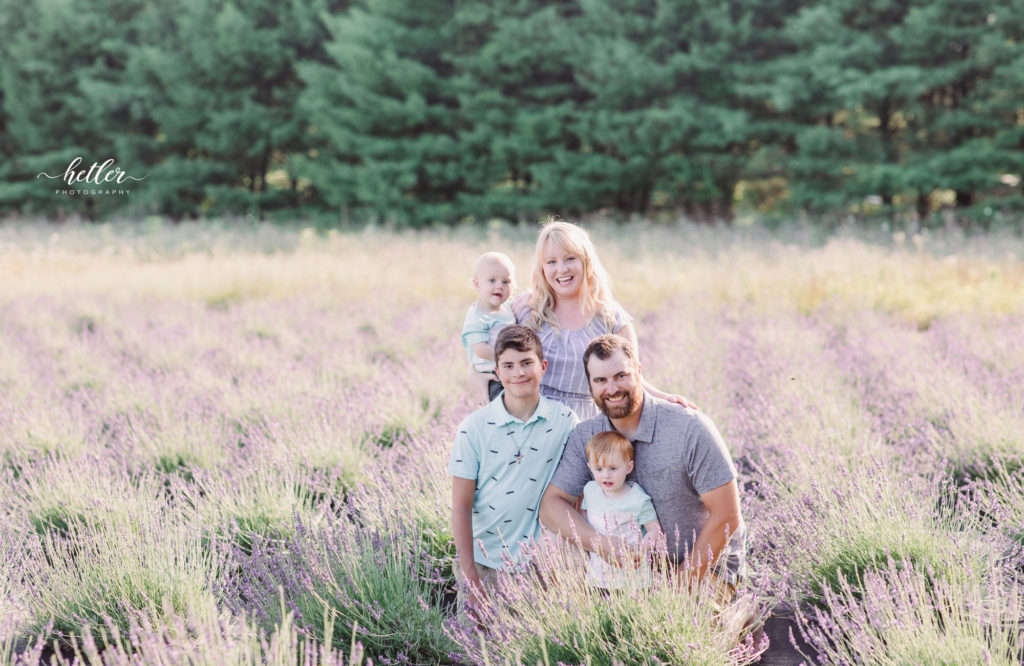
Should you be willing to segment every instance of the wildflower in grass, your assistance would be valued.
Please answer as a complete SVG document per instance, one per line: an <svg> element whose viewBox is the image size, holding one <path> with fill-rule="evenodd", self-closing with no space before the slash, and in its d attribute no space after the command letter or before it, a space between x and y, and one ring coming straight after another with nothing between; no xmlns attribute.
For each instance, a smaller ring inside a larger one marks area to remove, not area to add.
<svg viewBox="0 0 1024 666"><path fill-rule="evenodd" d="M958 315L939 319L928 329L925 336L949 370L964 377L979 393L991 398L993 403L1003 408L1020 408L1024 403L1024 354L1017 340L1024 327L1024 323L1019 316L994 317L990 316L971 317Z"/></svg>
<svg viewBox="0 0 1024 666"><path fill-rule="evenodd" d="M306 524L317 524L322 518L323 512L314 506L308 481L301 476L301 471L288 466L273 466L258 463L237 468L211 471L197 470L194 482L175 484L178 495L201 516L210 539L232 538L244 549L249 549L256 535L274 539L285 538L290 534L295 523L294 516L299 515Z"/></svg>
<svg viewBox="0 0 1024 666"><path fill-rule="evenodd" d="M789 486L807 487L809 481L833 473L838 466L865 459L881 451L871 430L871 421L858 400L857 394L846 387L842 370L807 351L825 347L828 336L817 317L794 316L783 313L755 313L742 311L723 315L716 328L727 347L723 362L723 372L727 380L728 404L721 419L727 439L736 449L742 471L771 471Z"/></svg>
<svg viewBox="0 0 1024 666"><path fill-rule="evenodd" d="M989 664L1004 666L1019 664L1024 656L1024 646L1019 623L1024 614L1024 590L1020 583L999 575L983 578L969 578L953 581L924 572L920 567L892 561L856 580L841 579L837 589L825 591L823 606L807 613L797 613L801 633L826 663L875 665L902 664Z"/></svg>
<svg viewBox="0 0 1024 666"><path fill-rule="evenodd" d="M167 609L158 617L132 617L126 630L107 618L104 631L97 637L87 633L75 641L71 650L78 658L75 663L104 664L108 666L127 666L139 664L192 664L196 666L293 666L297 664L312 666L357 666L363 663L363 645L352 638L347 649L337 649L299 633L291 613L285 613L280 622L270 631L263 631L245 620L216 612L194 612L184 616ZM328 625L323 633L331 636L335 627Z"/></svg>
<svg viewBox="0 0 1024 666"><path fill-rule="evenodd" d="M969 510L975 511L993 531L1006 537L1010 541L1009 551L1024 549L1024 467L1011 471L998 464L994 468L993 478L978 481L965 490L967 501L964 506Z"/></svg>
<svg viewBox="0 0 1024 666"><path fill-rule="evenodd" d="M456 338L461 267L478 255L485 238L470 226L446 234L306 233L270 225L179 224L35 225L6 221L0 235L0 663L42 663L59 636L59 657L98 663L196 663L290 664L359 662L352 644L376 635L365 653L398 661L475 663L465 649L434 633L452 604L450 489L443 474L453 427L470 410ZM995 573L1019 565L1019 488L1024 368L1019 261L990 258L1020 251L1019 238L929 238L916 256L850 236L827 243L797 235L685 226L628 230L594 227L623 301L636 305L646 373L656 385L678 387L713 417L736 450L756 591L784 595L810 616L838 586L824 572L843 571L854 599L864 599L864 577L893 561L912 563L934 595L957 596L931 581L983 586ZM580 653L595 632L551 632L520 651L545 659L549 645ZM535 231L504 226L494 232L515 259L528 259ZM673 658L705 650L716 634L698 620ZM606 635L627 635L632 605L614 613L594 607ZM636 653L665 654L652 619ZM537 627L568 626L567 611L539 603L538 618L563 618ZM684 617L666 601L655 604L668 627ZM952 508L942 478L956 477L962 500ZM368 263L386 248L395 270L373 270ZM836 627L837 605L822 611L821 631ZM867 617L885 619L881 599L863 607ZM889 642L874 640L875 654L890 654ZM875 479L861 470L872 463L882 470ZM499 632L493 640L522 646ZM360 535L341 539L343 525Z"/></svg>
<svg viewBox="0 0 1024 666"><path fill-rule="evenodd" d="M42 535L51 531L63 536L69 535L72 524L85 525L100 522L115 523L126 520L142 505L154 506L161 503L162 481L152 473L133 478L129 471L110 460L90 456L72 460L57 457L23 465L18 480L11 484L5 505L13 515L28 523L31 529Z"/></svg>
<svg viewBox="0 0 1024 666"><path fill-rule="evenodd" d="M415 525L411 535L432 558L434 566L450 572L450 565L455 554L450 522L451 488L445 472L450 451L449 442L458 421L452 411L444 410L433 424L401 444L381 453L374 470L369 476L366 484L354 490L351 495L351 506L361 524L378 531L389 531L392 525Z"/></svg>
<svg viewBox="0 0 1024 666"><path fill-rule="evenodd" d="M10 663L11 657L18 643L26 641L25 628L29 615L25 602L21 581L21 571L23 567L33 565L31 560L26 561L25 536L15 528L9 515L5 512L0 518L0 663Z"/></svg>
<svg viewBox="0 0 1024 666"><path fill-rule="evenodd" d="M985 385L972 383L977 373L963 374L954 359L943 358L921 333L907 326L888 321L874 313L864 313L856 324L844 323L835 327L826 353L849 372L849 379L859 391L864 405L876 421L876 428L888 444L899 451L898 461L910 473L916 473L932 459L945 460L946 469L962 480L986 475L994 461L1017 465L1022 463L1024 416L1019 400L1008 400Z"/></svg>

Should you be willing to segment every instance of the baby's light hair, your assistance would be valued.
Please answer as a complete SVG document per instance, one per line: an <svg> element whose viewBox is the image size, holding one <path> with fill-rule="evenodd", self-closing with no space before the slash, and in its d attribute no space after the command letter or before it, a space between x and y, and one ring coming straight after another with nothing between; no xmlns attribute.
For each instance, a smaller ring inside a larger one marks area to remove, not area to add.
<svg viewBox="0 0 1024 666"><path fill-rule="evenodd" d="M473 277L477 278L483 267L494 264L498 264L503 266L508 269L510 278L512 279L512 283L515 284L515 267L513 262L510 257L503 253L495 251L482 253L477 259L474 266Z"/></svg>
<svg viewBox="0 0 1024 666"><path fill-rule="evenodd" d="M586 446L586 455L588 463L595 465L599 464L611 454L617 454L627 463L634 460L634 450L631 441L617 431L605 431L594 435L588 442Z"/></svg>

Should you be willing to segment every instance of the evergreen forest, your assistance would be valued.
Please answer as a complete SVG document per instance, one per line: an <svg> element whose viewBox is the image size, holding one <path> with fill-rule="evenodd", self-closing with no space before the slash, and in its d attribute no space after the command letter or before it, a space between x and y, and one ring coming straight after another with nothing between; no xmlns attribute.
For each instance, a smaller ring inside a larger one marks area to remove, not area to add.
<svg viewBox="0 0 1024 666"><path fill-rule="evenodd" d="M701 221L731 220L741 215L819 220L879 215L936 225L944 217L982 226L1019 218L1024 196L1024 0L441 0L0 0L0 215L108 217L158 215L179 219L233 215L316 216L340 223L376 221L401 226L531 220L544 216L682 216ZM127 196L54 194L64 183L39 177L61 175L78 157L83 169L112 158L123 171L143 177Z"/></svg>

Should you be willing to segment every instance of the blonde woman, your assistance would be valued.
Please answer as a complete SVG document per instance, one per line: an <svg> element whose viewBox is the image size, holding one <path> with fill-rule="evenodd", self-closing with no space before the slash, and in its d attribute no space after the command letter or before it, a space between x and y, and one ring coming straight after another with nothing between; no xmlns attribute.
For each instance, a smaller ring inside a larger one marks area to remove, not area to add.
<svg viewBox="0 0 1024 666"><path fill-rule="evenodd" d="M582 361L583 352L593 339L607 333L613 333L628 339L636 349L637 341L632 318L612 297L607 274L601 264L588 233L577 225L560 221L549 221L541 228L536 245L536 263L531 278L531 290L514 299L513 308L517 322L536 330L541 341L549 365L541 383L541 393L570 407L582 421L596 415L598 410L592 398ZM654 396L689 406L694 406L683 397L658 390L644 380L644 388Z"/></svg>

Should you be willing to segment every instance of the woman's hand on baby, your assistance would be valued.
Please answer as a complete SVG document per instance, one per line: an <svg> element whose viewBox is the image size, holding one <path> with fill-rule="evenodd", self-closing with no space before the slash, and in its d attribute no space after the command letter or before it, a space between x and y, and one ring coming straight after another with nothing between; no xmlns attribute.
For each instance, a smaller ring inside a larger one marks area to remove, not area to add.
<svg viewBox="0 0 1024 666"><path fill-rule="evenodd" d="M685 397L677 394L668 394L667 397L668 401L682 405L688 408L694 409L699 411L697 405Z"/></svg>

